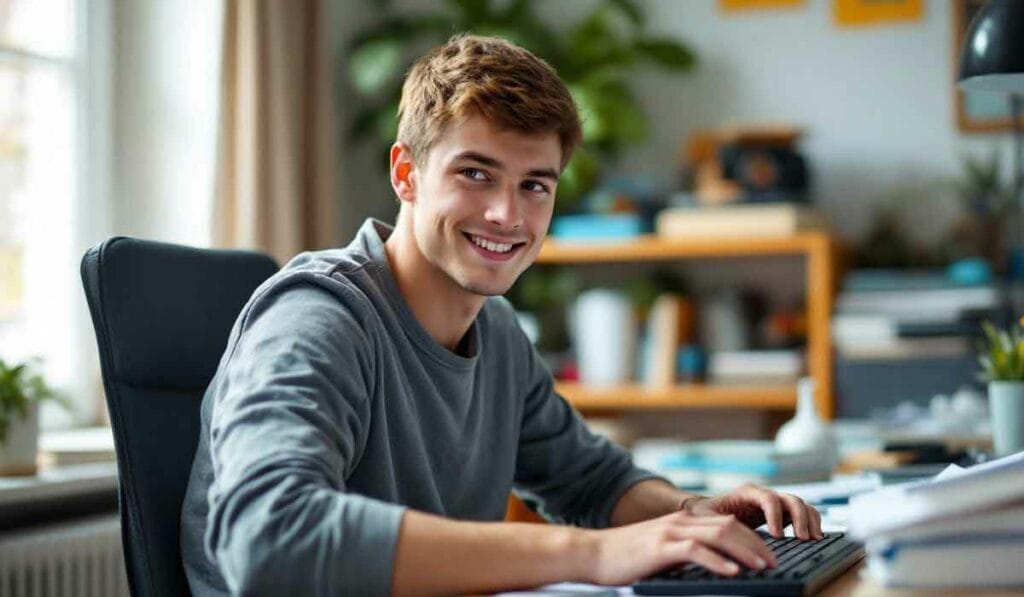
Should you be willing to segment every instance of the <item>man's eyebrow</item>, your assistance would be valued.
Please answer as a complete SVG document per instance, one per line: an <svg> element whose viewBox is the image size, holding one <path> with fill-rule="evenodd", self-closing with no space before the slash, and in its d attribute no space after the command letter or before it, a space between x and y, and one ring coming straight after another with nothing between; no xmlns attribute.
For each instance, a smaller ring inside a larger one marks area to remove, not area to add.
<svg viewBox="0 0 1024 597"><path fill-rule="evenodd" d="M453 161L468 160L476 162L486 166L500 170L504 170L504 166L499 160L474 151L465 151L458 154L454 157ZM560 179L556 170L547 168L529 170L526 175L530 177L546 178L556 182Z"/></svg>

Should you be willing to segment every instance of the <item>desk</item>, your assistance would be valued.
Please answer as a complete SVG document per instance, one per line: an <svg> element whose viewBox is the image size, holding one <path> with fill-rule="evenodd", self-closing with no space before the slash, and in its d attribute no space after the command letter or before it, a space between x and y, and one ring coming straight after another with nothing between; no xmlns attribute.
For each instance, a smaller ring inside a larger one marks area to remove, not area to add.
<svg viewBox="0 0 1024 597"><path fill-rule="evenodd" d="M824 597L970 597L978 595L984 597L1019 597L1024 595L1024 588L1014 589L992 589L970 588L951 590L927 589L918 589L914 590L906 589L888 588L878 584L866 577L866 559L856 565L826 587L819 595Z"/></svg>

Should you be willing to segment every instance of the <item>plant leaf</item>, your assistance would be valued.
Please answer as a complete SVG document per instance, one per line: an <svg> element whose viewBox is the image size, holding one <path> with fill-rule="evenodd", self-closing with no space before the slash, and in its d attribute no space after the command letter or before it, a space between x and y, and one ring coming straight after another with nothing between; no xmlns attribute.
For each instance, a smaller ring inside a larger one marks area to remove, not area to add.
<svg viewBox="0 0 1024 597"><path fill-rule="evenodd" d="M645 16L640 6L634 0L608 0L608 5L613 7L626 16L631 23L636 26L642 26L645 22Z"/></svg>
<svg viewBox="0 0 1024 597"><path fill-rule="evenodd" d="M688 71L696 66L696 58L694 54L689 48L678 42L667 38L645 38L634 41L634 48L640 56L652 61L660 66L677 71Z"/></svg>
<svg viewBox="0 0 1024 597"><path fill-rule="evenodd" d="M399 76L403 69L403 47L401 41L394 39L377 39L366 42L351 54L349 71L354 85L358 91L365 95L372 95L380 91L389 82Z"/></svg>
<svg viewBox="0 0 1024 597"><path fill-rule="evenodd" d="M466 20L473 21L485 20L489 15L490 8L488 0L447 0L447 3L458 10Z"/></svg>

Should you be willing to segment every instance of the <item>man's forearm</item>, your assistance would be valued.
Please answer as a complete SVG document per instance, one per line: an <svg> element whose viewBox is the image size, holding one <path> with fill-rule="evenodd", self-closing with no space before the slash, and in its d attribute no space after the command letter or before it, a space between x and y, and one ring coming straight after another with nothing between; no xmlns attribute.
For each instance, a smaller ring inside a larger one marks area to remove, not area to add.
<svg viewBox="0 0 1024 597"><path fill-rule="evenodd" d="M654 479L649 479L640 482L629 489L619 500L616 504L611 515L610 522L611 526L621 526L655 518L678 510L686 499L699 496L681 491L665 481Z"/></svg>
<svg viewBox="0 0 1024 597"><path fill-rule="evenodd" d="M407 509L404 514L398 541L392 586L394 594L451 594L484 593L536 586L561 581L587 581L590 555L584 530L565 526L522 523L484 523L456 521Z"/></svg>

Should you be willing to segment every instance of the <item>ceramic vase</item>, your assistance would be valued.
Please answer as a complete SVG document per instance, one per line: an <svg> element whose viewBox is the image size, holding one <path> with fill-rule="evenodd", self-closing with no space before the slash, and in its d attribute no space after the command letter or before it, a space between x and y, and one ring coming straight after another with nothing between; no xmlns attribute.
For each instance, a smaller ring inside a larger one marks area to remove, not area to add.
<svg viewBox="0 0 1024 597"><path fill-rule="evenodd" d="M1024 382L1018 381L991 381L988 386L988 390L994 452L998 456L1003 456L1024 450Z"/></svg>

